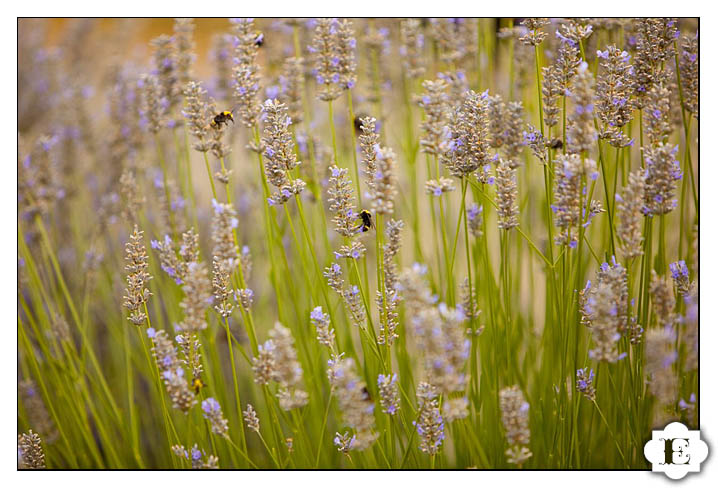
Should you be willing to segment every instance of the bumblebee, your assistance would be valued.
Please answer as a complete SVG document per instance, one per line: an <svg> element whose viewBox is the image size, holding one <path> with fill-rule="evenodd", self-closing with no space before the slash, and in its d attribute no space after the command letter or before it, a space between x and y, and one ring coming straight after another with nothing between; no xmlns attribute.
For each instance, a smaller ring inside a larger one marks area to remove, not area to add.
<svg viewBox="0 0 718 489"><path fill-rule="evenodd" d="M264 34L260 32L258 32L257 31L255 40L254 42L255 46L260 47L264 44L264 39L265 41Z"/></svg>
<svg viewBox="0 0 718 489"><path fill-rule="evenodd" d="M215 115L210 124L212 127L216 127L221 128L223 124L228 124L228 121L232 121L234 123L233 115L231 111L223 111L216 115Z"/></svg>
<svg viewBox="0 0 718 489"><path fill-rule="evenodd" d="M553 138L547 145L548 148L553 149L561 149L563 146L563 142L558 138Z"/></svg>
<svg viewBox="0 0 718 489"><path fill-rule="evenodd" d="M204 383L202 381L199 377L195 377L192 382L192 386L196 394L200 394L199 393L202 387L204 387Z"/></svg>
<svg viewBox="0 0 718 489"><path fill-rule="evenodd" d="M365 118L367 116L364 114L357 114L354 119L353 123L354 123L355 132L357 133L361 133L362 131L362 123L361 119Z"/></svg>
<svg viewBox="0 0 718 489"><path fill-rule="evenodd" d="M360 216L362 223L359 228L362 233L367 231L373 227L372 215L368 210L363 210L360 212Z"/></svg>

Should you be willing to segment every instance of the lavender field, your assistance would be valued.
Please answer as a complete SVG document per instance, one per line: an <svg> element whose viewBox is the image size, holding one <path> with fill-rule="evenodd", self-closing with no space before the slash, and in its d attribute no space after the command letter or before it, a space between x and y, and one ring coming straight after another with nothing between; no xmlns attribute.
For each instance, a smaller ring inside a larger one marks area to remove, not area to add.
<svg viewBox="0 0 718 489"><path fill-rule="evenodd" d="M699 113L698 18L144 19L18 19L17 290L17 397L18 469L651 469L642 450L652 431L676 420L695 430L698 425L698 121Z"/></svg>

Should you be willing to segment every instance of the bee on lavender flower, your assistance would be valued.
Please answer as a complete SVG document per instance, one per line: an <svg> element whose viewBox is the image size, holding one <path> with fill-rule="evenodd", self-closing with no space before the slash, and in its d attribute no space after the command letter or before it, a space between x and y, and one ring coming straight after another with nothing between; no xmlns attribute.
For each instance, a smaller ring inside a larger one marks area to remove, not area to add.
<svg viewBox="0 0 718 489"><path fill-rule="evenodd" d="M363 233L368 231L373 225L372 215L370 211L364 209L360 212L360 216L362 223L356 228L357 232L361 232Z"/></svg>
<svg viewBox="0 0 718 489"><path fill-rule="evenodd" d="M196 394L199 394L200 390L204 387L204 384L200 377L195 377L192 382L192 386Z"/></svg>
<svg viewBox="0 0 718 489"><path fill-rule="evenodd" d="M362 119L368 116L367 114L361 113L360 114L356 114L353 122L354 124L355 131L360 134L362 133Z"/></svg>
<svg viewBox="0 0 718 489"><path fill-rule="evenodd" d="M223 111L216 115L215 115L210 124L213 127L221 128L222 124L228 124L230 120L234 125L234 120L233 116L232 111Z"/></svg>
<svg viewBox="0 0 718 489"><path fill-rule="evenodd" d="M264 34L258 31L257 30L255 40L254 42L255 46L260 47L264 44L265 40L265 38Z"/></svg>
<svg viewBox="0 0 718 489"><path fill-rule="evenodd" d="M551 149L560 149L563 147L563 143L561 139L557 138L553 138L546 146Z"/></svg>

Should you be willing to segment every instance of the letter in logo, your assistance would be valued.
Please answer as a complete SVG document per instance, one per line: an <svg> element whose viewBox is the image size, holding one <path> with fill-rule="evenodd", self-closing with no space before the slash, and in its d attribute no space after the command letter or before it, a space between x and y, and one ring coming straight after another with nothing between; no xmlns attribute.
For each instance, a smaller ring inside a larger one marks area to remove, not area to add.
<svg viewBox="0 0 718 489"><path fill-rule="evenodd" d="M674 422L666 426L665 430L653 430L652 439L645 444L644 455L652 464L652 472L664 472L670 479L681 479L689 472L699 472L701 463L708 457L708 445L700 439L700 432L696 430L689 430L682 423Z"/></svg>

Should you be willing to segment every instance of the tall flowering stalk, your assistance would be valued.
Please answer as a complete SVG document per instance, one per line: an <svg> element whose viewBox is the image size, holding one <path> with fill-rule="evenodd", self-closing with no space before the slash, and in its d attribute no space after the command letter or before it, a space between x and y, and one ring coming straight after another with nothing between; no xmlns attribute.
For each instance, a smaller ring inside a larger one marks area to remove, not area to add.
<svg viewBox="0 0 718 489"><path fill-rule="evenodd" d="M502 423L505 431L507 443L509 447L506 451L507 461L512 464L521 465L527 461L532 455L529 446L530 441L529 418L529 405L518 386L511 386L501 390L499 394L499 401L501 412Z"/></svg>
<svg viewBox="0 0 718 489"><path fill-rule="evenodd" d="M147 319L146 308L146 304L148 300L152 295L147 286L148 281L152 278L148 271L148 259L145 246L142 242L143 236L143 232L135 225L134 230L126 247L126 258L127 264L124 269L128 272L127 279L127 286L124 298L124 305L130 312L129 321L138 326L144 324Z"/></svg>
<svg viewBox="0 0 718 489"><path fill-rule="evenodd" d="M258 52L257 39L259 35L255 29L253 19L248 18L232 19L233 33L235 37L234 66L232 70L232 75L234 82L234 98L237 109L237 113L242 124L249 128L256 127L261 109L258 99L259 89L259 68L256 60Z"/></svg>
<svg viewBox="0 0 718 489"><path fill-rule="evenodd" d="M498 227L506 231L518 226L517 184L516 170L511 168L510 162L500 159L496 169L496 175L498 215Z"/></svg>
<svg viewBox="0 0 718 489"><path fill-rule="evenodd" d="M437 393L434 387L430 383L423 382L418 385L416 394L418 403L417 414L417 420L412 423L416 426L419 437L419 446L422 451L434 457L438 452L445 438L445 428L443 419L438 406Z"/></svg>
<svg viewBox="0 0 718 489"><path fill-rule="evenodd" d="M619 239L621 251L627 259L632 259L643 254L643 233L642 228L643 216L642 211L644 204L645 179L644 174L640 169L630 173L628 179L628 184L623 190L622 195L616 195L617 206L616 209L618 218L617 235Z"/></svg>
<svg viewBox="0 0 718 489"><path fill-rule="evenodd" d="M262 145L264 152L265 173L268 181L277 189L267 201L272 205L279 205L284 203L292 197L300 194L306 185L301 179L292 177L291 171L301 163L297 159L294 150L294 143L289 128L291 122L286 105L275 99L265 101L261 109L265 117L264 134L262 138Z"/></svg>
<svg viewBox="0 0 718 489"><path fill-rule="evenodd" d="M578 154L589 151L593 146L595 141L596 133L594 126L594 81L593 76L588 69L588 65L585 62L580 65L573 88L571 92L571 98L574 104L574 109L568 119L567 140L566 144L569 151Z"/></svg>
<svg viewBox="0 0 718 489"><path fill-rule="evenodd" d="M453 176L460 178L465 178L486 164L489 156L489 120L488 116L487 91L480 95L470 90L464 98L460 107L455 110L450 121L450 133L446 150L441 156L441 161Z"/></svg>
<svg viewBox="0 0 718 489"><path fill-rule="evenodd" d="M597 56L602 59L601 66L602 71L597 80L596 89L597 98L596 109L598 119L603 123L603 128L598 137L608 139L611 145L619 148L631 144L632 140L622 132L622 128L631 120L633 112L633 105L631 101L630 84L630 75L632 68L629 63L630 55L625 51L621 50L614 45L610 45L603 51L597 51Z"/></svg>
<svg viewBox="0 0 718 489"><path fill-rule="evenodd" d="M296 409L307 404L309 395L302 389L302 377L303 371L297 359L297 355L294 346L294 340L289 329L277 322L270 332L270 339L259 348L259 355L252 360L255 381L259 384L267 384L272 380L279 384L277 395L280 407L284 410Z"/></svg>
<svg viewBox="0 0 718 489"><path fill-rule="evenodd" d="M365 383L356 373L356 367L353 358L342 358L340 354L332 357L329 361L328 375L333 394L336 398L345 423L354 431L349 448L351 450L364 450L370 447L376 440L378 435L373 431L374 423L374 404L370 398Z"/></svg>
<svg viewBox="0 0 718 489"><path fill-rule="evenodd" d="M558 157L554 164L556 173L554 194L555 200L552 206L556 227L560 230L560 234L556 237L556 245L567 245L573 248L577 247L579 230L584 221L585 209L588 205L583 198L584 185L587 177L595 180L598 176L595 161L588 159L583 159L575 154L565 154Z"/></svg>
<svg viewBox="0 0 718 489"><path fill-rule="evenodd" d="M683 175L679 163L675 158L678 148L667 144L660 143L645 151L646 168L645 173L645 201L644 214L651 216L667 214L677 206L674 193L676 188L676 182L681 179Z"/></svg>
<svg viewBox="0 0 718 489"><path fill-rule="evenodd" d="M194 394L190 389L186 373L178 356L177 349L172 341L164 330L155 331L153 328L149 328L147 332L148 337L152 340L152 351L163 382L174 408L178 409L187 414L192 407L198 402Z"/></svg>

